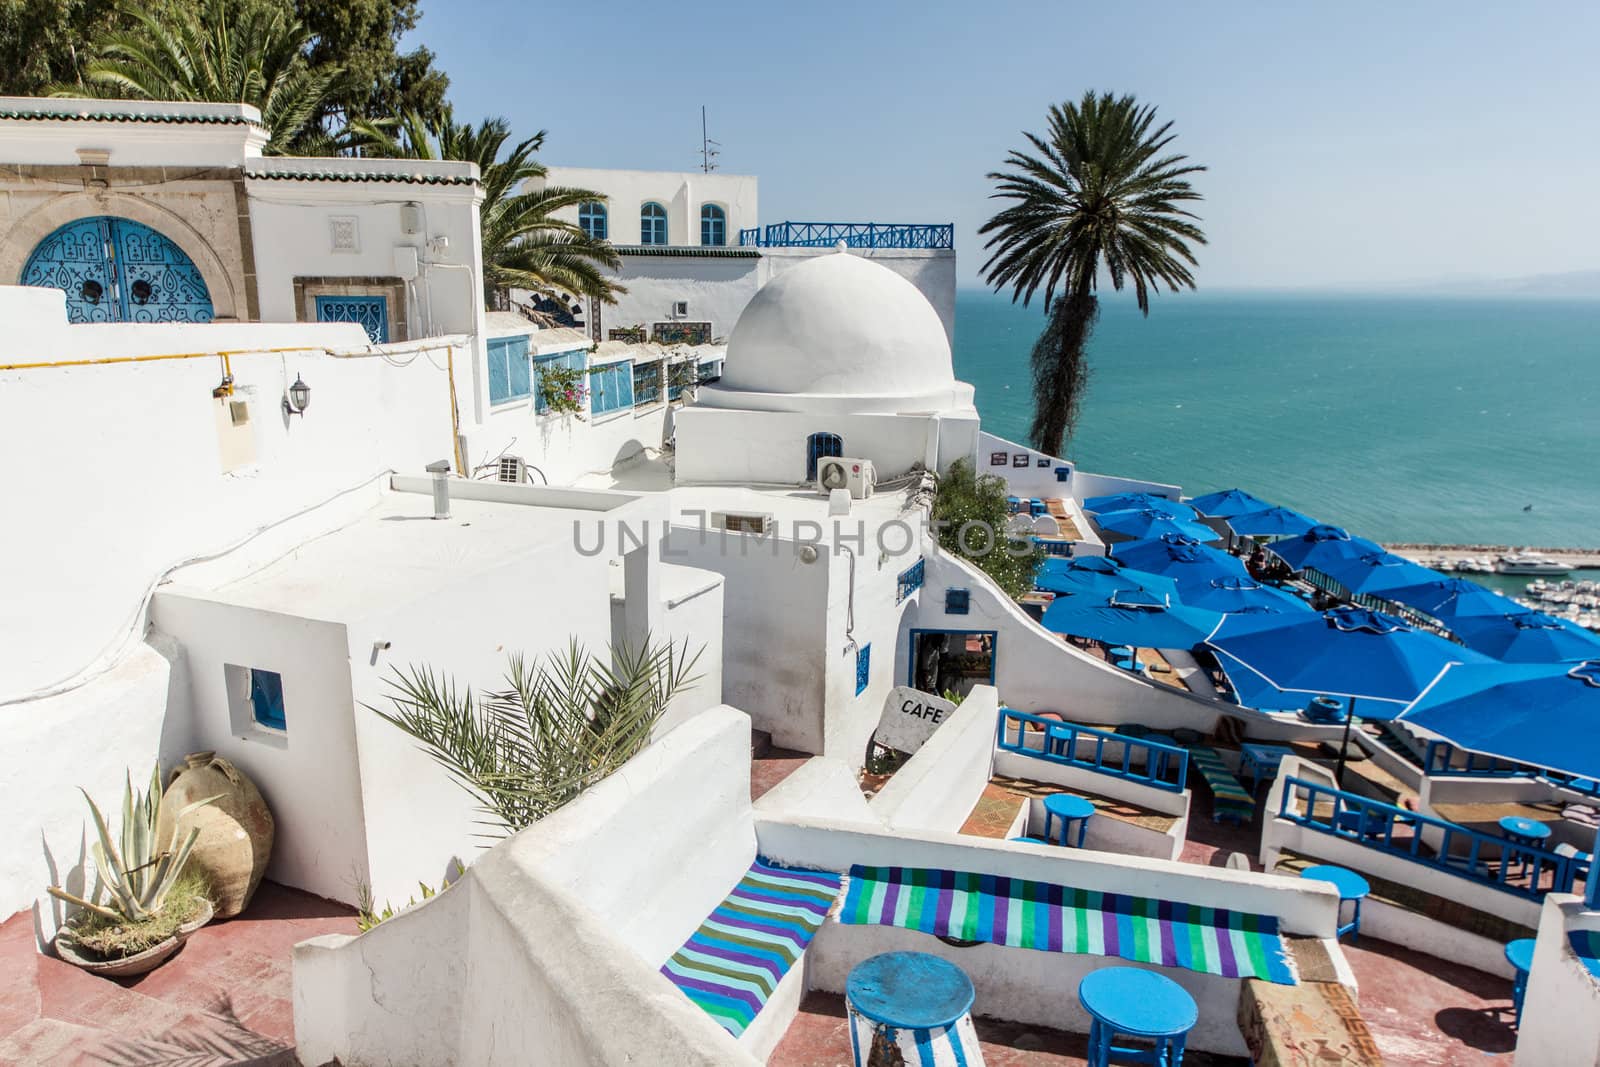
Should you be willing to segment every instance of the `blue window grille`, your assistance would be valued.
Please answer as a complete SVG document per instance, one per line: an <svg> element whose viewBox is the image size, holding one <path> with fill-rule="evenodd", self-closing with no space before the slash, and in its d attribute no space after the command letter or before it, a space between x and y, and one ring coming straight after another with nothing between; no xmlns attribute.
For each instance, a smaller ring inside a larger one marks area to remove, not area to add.
<svg viewBox="0 0 1600 1067"><path fill-rule="evenodd" d="M861 695L868 688L870 673L870 659L871 643L857 647L856 656L856 695Z"/></svg>
<svg viewBox="0 0 1600 1067"><path fill-rule="evenodd" d="M487 345L488 359L489 388L491 404L498 404L526 398L531 395L531 375L529 363L529 340L526 334L522 336L490 339Z"/></svg>
<svg viewBox="0 0 1600 1067"><path fill-rule="evenodd" d="M669 240L667 211L661 204L654 202L647 202L642 206L640 225L641 232L640 241L641 245L667 245Z"/></svg>
<svg viewBox="0 0 1600 1067"><path fill-rule="evenodd" d="M925 567L925 561L920 559L909 567L898 576L896 604L902 602L913 593L922 588L924 583Z"/></svg>
<svg viewBox="0 0 1600 1067"><path fill-rule="evenodd" d="M680 399L684 390L696 383L699 379L697 362L692 361L685 361L668 366L668 394L669 400L676 400Z"/></svg>
<svg viewBox="0 0 1600 1067"><path fill-rule="evenodd" d="M281 676L276 672L254 669L250 670L250 700L254 722L275 730L287 730Z"/></svg>
<svg viewBox="0 0 1600 1067"><path fill-rule="evenodd" d="M642 407L661 400L662 382L662 364L660 360L635 364L633 372L633 387L634 405Z"/></svg>
<svg viewBox="0 0 1600 1067"><path fill-rule="evenodd" d="M1001 750L1126 780L1170 792L1182 792L1185 787L1189 754L1186 748L1095 729L1002 708L996 745Z"/></svg>
<svg viewBox="0 0 1600 1067"><path fill-rule="evenodd" d="M633 369L631 361L622 361L594 369L589 374L591 414L598 415L632 407L634 402L633 393Z"/></svg>
<svg viewBox="0 0 1600 1067"><path fill-rule="evenodd" d="M205 323L213 320L213 306L206 283L191 259L178 245L160 233L132 220L111 216L95 216L76 220L51 232L31 251L18 280L23 285L58 288L65 293L68 322L77 323L133 322L138 323Z"/></svg>
<svg viewBox="0 0 1600 1067"><path fill-rule="evenodd" d="M1278 817L1314 830L1524 898L1539 900L1549 891L1570 892L1582 861L1502 836L1472 830L1457 824L1296 777L1285 778Z"/></svg>
<svg viewBox="0 0 1600 1067"><path fill-rule="evenodd" d="M950 588L945 591L945 613L951 615L967 615L970 610L970 591L966 589Z"/></svg>
<svg viewBox="0 0 1600 1067"><path fill-rule="evenodd" d="M953 248L954 224L908 224L797 222L788 221L755 228L741 229L738 234L740 246L829 248L841 241L854 248L921 248L936 249Z"/></svg>
<svg viewBox="0 0 1600 1067"><path fill-rule="evenodd" d="M366 331L371 342L375 344L386 343L389 339L387 300L382 296L341 296L328 295L315 297L317 322L351 322L362 326Z"/></svg>
<svg viewBox="0 0 1600 1067"><path fill-rule="evenodd" d="M542 382L542 374L548 370L575 370L582 371L586 365L586 353L582 351L575 351L537 358L534 362L534 371L537 382ZM542 391L535 396L535 411L541 413L549 410Z"/></svg>
<svg viewBox="0 0 1600 1067"><path fill-rule="evenodd" d="M838 457L843 455L843 444L839 434L820 432L809 435L807 439L806 464L806 481L814 481L817 475L818 460L823 457Z"/></svg>
<svg viewBox="0 0 1600 1067"><path fill-rule="evenodd" d="M597 201L590 201L579 205L579 226L591 240L606 240L608 236L608 210L604 203Z"/></svg>
<svg viewBox="0 0 1600 1067"><path fill-rule="evenodd" d="M704 204L701 210L701 246L726 246L726 212L721 206L714 204Z"/></svg>

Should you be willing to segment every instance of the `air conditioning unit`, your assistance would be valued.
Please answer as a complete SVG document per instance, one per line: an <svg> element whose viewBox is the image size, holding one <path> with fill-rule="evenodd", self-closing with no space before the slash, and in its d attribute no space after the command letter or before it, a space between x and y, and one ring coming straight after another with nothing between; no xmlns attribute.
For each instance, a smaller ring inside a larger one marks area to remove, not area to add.
<svg viewBox="0 0 1600 1067"><path fill-rule="evenodd" d="M525 462L521 457L511 456L503 456L498 460L497 479L501 483L522 484L526 479L526 467Z"/></svg>
<svg viewBox="0 0 1600 1067"><path fill-rule="evenodd" d="M686 300L673 301L672 310L672 315L676 318L683 318L687 316L689 312L689 302Z"/></svg>
<svg viewBox="0 0 1600 1067"><path fill-rule="evenodd" d="M825 496L835 489L847 489L852 499L865 499L872 495L875 487L876 477L874 466L870 460L842 457L823 457L818 460L816 488Z"/></svg>

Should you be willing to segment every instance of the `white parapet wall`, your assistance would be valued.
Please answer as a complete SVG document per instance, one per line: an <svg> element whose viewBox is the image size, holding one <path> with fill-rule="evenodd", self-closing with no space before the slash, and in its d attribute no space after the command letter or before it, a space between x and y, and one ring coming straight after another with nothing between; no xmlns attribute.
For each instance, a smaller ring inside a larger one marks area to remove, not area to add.
<svg viewBox="0 0 1600 1067"><path fill-rule="evenodd" d="M1582 898L1568 894L1551 894L1546 898L1539 921L1537 941L1519 1024L1515 1060L1518 1067L1597 1067L1600 1063L1600 982L1576 956L1568 943L1572 932L1600 930L1600 912L1586 910Z"/></svg>
<svg viewBox="0 0 1600 1067"><path fill-rule="evenodd" d="M999 707L994 687L975 686L948 720L937 728L925 745L906 762L871 801L872 814L892 829L958 831L990 780Z"/></svg>

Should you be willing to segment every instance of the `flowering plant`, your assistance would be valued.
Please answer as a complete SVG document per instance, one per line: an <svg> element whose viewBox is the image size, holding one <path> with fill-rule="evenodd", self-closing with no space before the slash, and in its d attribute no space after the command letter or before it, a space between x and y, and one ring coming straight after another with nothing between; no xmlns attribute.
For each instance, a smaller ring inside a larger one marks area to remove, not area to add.
<svg viewBox="0 0 1600 1067"><path fill-rule="evenodd" d="M555 367L541 370L539 388L540 400L545 410L553 413L578 414L582 412L588 389L585 379L585 374L582 370L563 367Z"/></svg>

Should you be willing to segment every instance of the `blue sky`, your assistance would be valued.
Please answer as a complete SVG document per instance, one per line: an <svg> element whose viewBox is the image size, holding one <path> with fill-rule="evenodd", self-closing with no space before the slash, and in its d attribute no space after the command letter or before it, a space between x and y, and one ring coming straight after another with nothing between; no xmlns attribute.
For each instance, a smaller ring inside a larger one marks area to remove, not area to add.
<svg viewBox="0 0 1600 1067"><path fill-rule="evenodd" d="M955 222L961 282L976 285L983 257L976 229L994 208L987 178L1026 129L1039 129L1047 106L1093 88L1135 93L1176 123L1179 149L1211 167L1198 181L1208 238L1198 275L1202 288L1371 284L1461 276L1508 276L1600 268L1600 3L1490 3L1170 4L855 2L536 5L510 0L425 0L417 38L439 53L460 118L503 113L520 132L548 128L547 163L687 170L698 165L700 105L706 104L725 171L760 175L762 220Z"/></svg>

